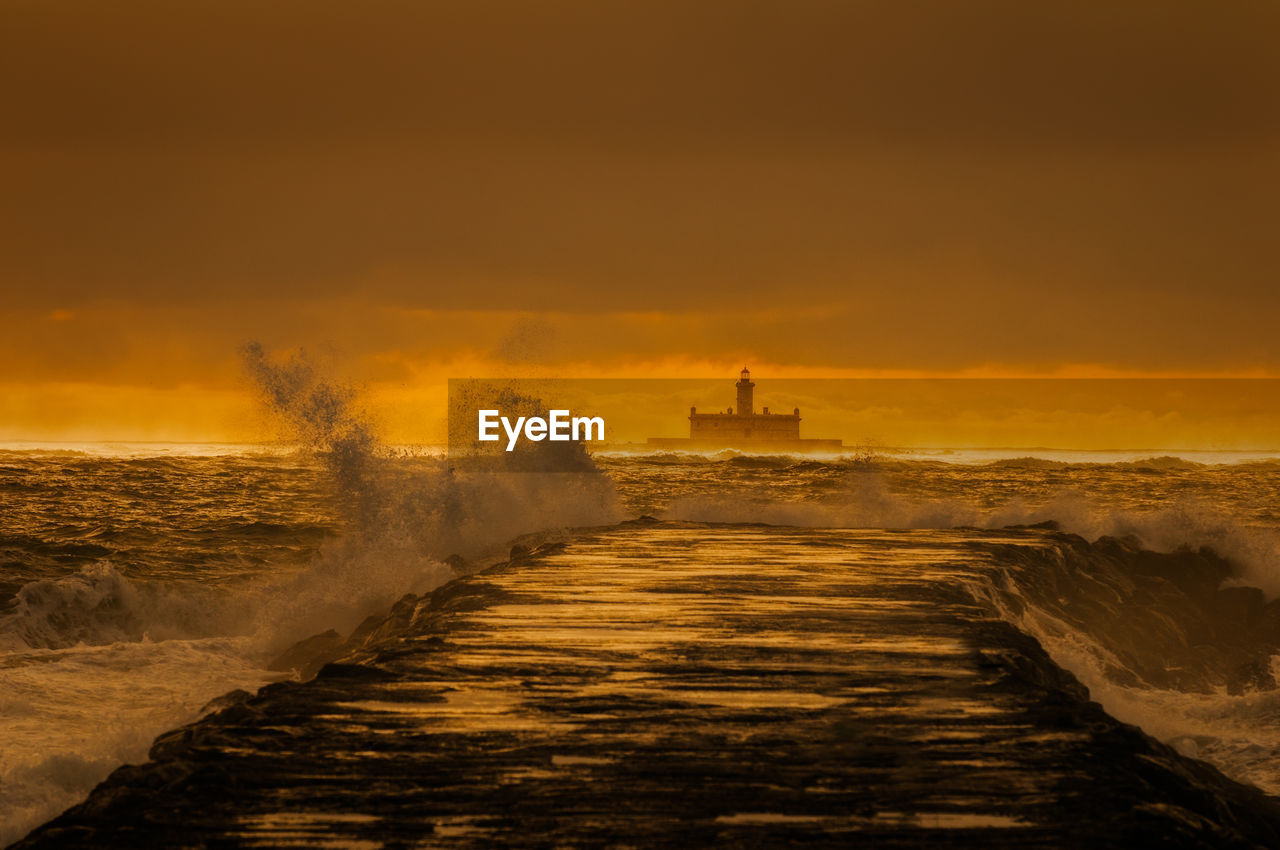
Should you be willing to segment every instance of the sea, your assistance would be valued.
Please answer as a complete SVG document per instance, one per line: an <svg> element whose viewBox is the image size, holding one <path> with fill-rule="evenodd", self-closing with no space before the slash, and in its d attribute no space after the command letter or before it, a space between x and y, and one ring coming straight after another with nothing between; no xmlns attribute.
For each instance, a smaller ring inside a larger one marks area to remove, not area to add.
<svg viewBox="0 0 1280 850"><path fill-rule="evenodd" d="M763 524L811 528L951 529L1046 524L1101 546L1088 569L1064 569L1038 583L1034 565L994 565L985 585L972 588L999 615L1039 640L1056 662L1076 675L1109 713L1242 781L1280 795L1280 694L1263 670L1230 681L1183 674L1119 633L1124 624L1108 622L1106 596L1142 570L1141 550L1223 560L1231 568L1223 586L1259 589L1261 604L1280 596L1280 452L1005 449L887 449L823 455L601 451L586 473L510 473L458 470L438 447L371 447L360 461L291 444L0 444L0 845L8 844L82 799L119 764L141 762L156 735L200 716L221 695L291 677L271 663L294 642L331 629L343 635L403 597L447 583L460 565L501 558L514 538L539 531L606 526L643 516L700 523ZM1257 649L1237 643L1201 648L1220 666Z"/></svg>

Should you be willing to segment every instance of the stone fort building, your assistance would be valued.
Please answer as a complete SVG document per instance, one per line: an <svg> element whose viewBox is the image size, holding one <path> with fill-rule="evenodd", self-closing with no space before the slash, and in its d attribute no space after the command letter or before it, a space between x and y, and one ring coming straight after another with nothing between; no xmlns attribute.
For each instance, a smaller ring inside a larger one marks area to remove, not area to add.
<svg viewBox="0 0 1280 850"><path fill-rule="evenodd" d="M767 406L759 413L755 413L753 396L755 384L751 380L749 371L745 366L736 385L737 395L737 407L723 412L698 414L695 406L690 408L690 438L696 440L766 441L771 440L799 440L800 411L797 407L790 413L771 413Z"/></svg>
<svg viewBox="0 0 1280 850"><path fill-rule="evenodd" d="M689 415L690 430L688 438L649 438L648 442L651 446L669 449L708 449L731 448L784 451L827 451L840 449L843 443L837 439L801 439L800 434L800 412L798 408L789 413L772 413L767 406L756 413L754 402L754 385L748 369L744 366L736 385L737 405L721 412L709 413L698 413L696 407L691 407Z"/></svg>

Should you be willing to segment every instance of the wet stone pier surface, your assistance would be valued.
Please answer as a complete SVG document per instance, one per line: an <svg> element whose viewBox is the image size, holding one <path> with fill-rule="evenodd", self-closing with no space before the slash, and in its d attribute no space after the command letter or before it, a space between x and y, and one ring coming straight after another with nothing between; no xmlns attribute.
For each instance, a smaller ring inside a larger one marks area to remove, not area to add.
<svg viewBox="0 0 1280 850"><path fill-rule="evenodd" d="M157 740L150 764L120 768L83 803L35 832L18 846L688 847L871 846L1057 847L1280 846L1280 821L1274 801L1110 718L1027 637L982 610L963 588L988 570L996 543L1042 547L1048 536L1034 530L885 532L636 523L583 533L399 604L382 624L310 682L277 684Z"/></svg>

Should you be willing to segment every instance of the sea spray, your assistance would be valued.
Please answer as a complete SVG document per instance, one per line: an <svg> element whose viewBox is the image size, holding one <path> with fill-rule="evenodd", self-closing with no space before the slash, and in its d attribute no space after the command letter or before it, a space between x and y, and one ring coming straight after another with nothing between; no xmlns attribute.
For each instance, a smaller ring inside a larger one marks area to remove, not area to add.
<svg viewBox="0 0 1280 850"><path fill-rule="evenodd" d="M359 408L359 395L303 356L275 360L256 344L245 349L246 369L302 451L216 457L101 457L63 451L9 459L3 483L23 498L10 513L0 545L31 566L0 619L0 845L7 844L85 795L113 766L142 760L154 735L193 719L209 700L235 688L255 688L280 675L263 669L283 646L325 629L348 631L368 614L384 610L405 593L426 591L452 576L448 555L480 557L514 536L549 528L606 523L620 516L613 486L600 472L508 474L451 470L443 458L406 456L383 445ZM103 510L112 527L97 531L89 517Z"/></svg>
<svg viewBox="0 0 1280 850"><path fill-rule="evenodd" d="M342 503L353 508L343 535L322 548L314 562L305 570L271 589L266 620L280 641L296 640L307 629L334 628L347 631L368 614L387 608L403 594L424 592L453 576L445 561L451 554L474 558L517 536L550 528L603 524L621 518L612 482L595 468L577 444L572 445L581 458L575 472L531 472L520 469L525 454L504 455L502 462L518 472L490 465L478 470L457 469L448 457L406 457L386 446L357 409L357 392L325 374L303 352L272 359L260 344L251 343L242 350L247 370L294 440L315 452L330 469ZM538 410L540 401L516 396L508 389L500 400L510 409Z"/></svg>
<svg viewBox="0 0 1280 850"><path fill-rule="evenodd" d="M0 770L0 835L9 839L77 799L115 763L141 759L153 734L189 720L211 696L263 681L262 664L289 643L332 628L341 632L414 587L430 586L451 553L484 562L503 542L526 531L606 522L615 516L648 513L744 522L912 528L1028 524L1051 520L1088 538L1135 535L1147 549L1211 546L1239 568L1223 585L1254 585L1273 593L1280 508L1280 463L1262 460L1233 464L1178 462L1134 456L1108 463L1039 459L989 463L944 463L933 457L878 457L862 465L838 458L754 457L737 453L593 455L620 492L601 476L452 469L438 457L409 457L379 443L360 413L359 395L337 385L314 392L296 389L332 382L318 365L285 369L295 383L264 371L276 388L263 396L297 412L296 449L226 449L227 456L182 455L171 447L113 449L105 456L63 451L11 452L3 457L4 537L10 605L0 616L5 666L0 669L0 732L5 741ZM1095 624L1026 620L1024 624L1116 714L1212 761L1234 776L1266 782L1280 690L1195 693L1116 681L1109 673L1125 665L1099 641ZM333 443L362 450L333 452Z"/></svg>
<svg viewBox="0 0 1280 850"><path fill-rule="evenodd" d="M380 454L380 444L368 422L356 407L357 392L353 388L324 375L314 361L300 351L284 359L271 359L260 343L250 342L242 348L242 358L246 371L259 389L269 408L291 429L294 442L321 453L342 491L354 494L364 494L369 461Z"/></svg>

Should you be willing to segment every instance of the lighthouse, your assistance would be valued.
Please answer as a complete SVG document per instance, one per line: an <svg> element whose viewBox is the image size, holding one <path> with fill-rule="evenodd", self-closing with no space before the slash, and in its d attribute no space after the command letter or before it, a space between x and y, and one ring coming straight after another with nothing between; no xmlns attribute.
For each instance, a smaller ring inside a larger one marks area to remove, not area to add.
<svg viewBox="0 0 1280 850"><path fill-rule="evenodd" d="M670 449L710 449L731 448L782 451L836 451L843 445L839 439L801 439L799 434L800 412L798 407L791 413L771 413L767 405L758 414L754 408L754 387L749 370L744 366L735 387L737 406L717 413L698 413L696 406L689 408L690 433L688 438L650 437L648 445Z"/></svg>
<svg viewBox="0 0 1280 850"><path fill-rule="evenodd" d="M722 443L729 441L744 441L752 443L763 441L799 441L799 427L800 417L798 408L791 414L770 413L767 406L760 413L754 410L754 383L751 379L750 371L744 366L740 373L740 380L735 384L737 405L727 411L711 414L699 414L694 407L690 412L690 439L713 440Z"/></svg>
<svg viewBox="0 0 1280 850"><path fill-rule="evenodd" d="M736 383L737 393L737 412L739 416L748 416L754 414L753 397L754 384L750 379L750 371L744 366L740 374L740 380Z"/></svg>

